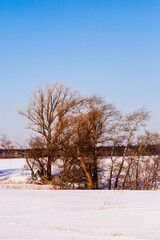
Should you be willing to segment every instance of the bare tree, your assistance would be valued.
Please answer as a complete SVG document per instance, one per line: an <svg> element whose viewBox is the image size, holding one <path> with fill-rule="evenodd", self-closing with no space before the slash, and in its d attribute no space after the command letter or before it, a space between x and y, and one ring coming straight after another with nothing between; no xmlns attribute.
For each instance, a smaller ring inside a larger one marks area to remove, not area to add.
<svg viewBox="0 0 160 240"><path fill-rule="evenodd" d="M0 140L0 146L4 149L9 150L9 151L14 149L15 146L14 145L11 141L12 140L10 140L5 136L7 135L3 135L1 139Z"/></svg>
<svg viewBox="0 0 160 240"><path fill-rule="evenodd" d="M124 128L125 134L124 145L125 147L123 153L122 159L120 164L119 165L119 169L116 178L114 186L114 189L117 189L118 185L118 182L123 169L124 164L127 154L128 149L129 151L129 146L133 143L135 135L135 134L139 128L139 127L144 126L145 126L145 121L148 120L149 116L148 111L147 113L144 109L140 109L139 111L133 113L133 114L126 116L126 118L124 122L125 123Z"/></svg>
<svg viewBox="0 0 160 240"><path fill-rule="evenodd" d="M74 134L72 136L73 147L76 158L84 172L86 177L88 189L98 189L98 151L97 153L98 146L105 144L106 140L106 129L109 125L113 118L116 113L115 108L110 104L106 104L101 97L94 96L86 99L84 101L83 109L80 109L80 113L76 115L74 119L73 130Z"/></svg>
<svg viewBox="0 0 160 240"><path fill-rule="evenodd" d="M110 156L111 163L110 166L109 176L108 185L108 189L111 190L112 188L112 180L114 172L115 165L119 157L120 156L115 155L115 151L117 146L122 145L124 140L124 131L123 133L124 125L124 121L122 120L122 116L119 114L118 118L116 120L113 124L113 125L111 129L111 134L109 143L111 147L111 149L110 153L108 153Z"/></svg>
<svg viewBox="0 0 160 240"><path fill-rule="evenodd" d="M126 171L124 177L122 188L125 189L125 186L127 181L128 175L129 177L130 169L131 169L133 165L135 165L137 159L137 166L138 168L139 159L138 155L139 157L140 155L142 159L143 157L143 155L141 150L146 151L146 149L149 145L153 146L152 145L156 144L157 138L157 134L154 133L154 134L151 133L146 131L144 135L141 135L136 137L137 141L134 144L134 152L132 149L132 156L129 156L128 159L128 164L126 168ZM137 170L137 175L138 173L138 169ZM138 160L137 158L138 157Z"/></svg>
<svg viewBox="0 0 160 240"><path fill-rule="evenodd" d="M0 140L0 146L3 150L4 148L4 150L6 154L4 154L8 157L11 157L12 158L14 154L15 145L10 139L5 136L7 135L3 135Z"/></svg>
<svg viewBox="0 0 160 240"><path fill-rule="evenodd" d="M46 88L39 87L33 93L32 97L28 106L25 110L19 111L20 114L25 117L29 120L28 128L39 134L44 138L47 151L47 176L48 180L51 180L51 164L55 161L54 157L54 153L59 148L58 139L60 135L63 131L63 126L62 122L68 114L72 114L72 113L77 106L80 100L77 92L73 92L67 87L63 84L60 84L57 82L46 86Z"/></svg>
<svg viewBox="0 0 160 240"><path fill-rule="evenodd" d="M130 176L130 170L132 165L137 158L138 154L149 138L149 133L145 138L142 134L141 138L141 142L137 142L138 136L137 134L138 130L142 131L142 130L145 126L145 122L149 119L149 115L148 112L143 109L140 109L140 110L133 113L124 117L123 117L119 115L119 118L114 122L112 132L111 130L110 149L111 147L110 157L111 163L109 167L110 171L108 182L108 189L112 189L112 187L115 189L123 188L124 190L126 183L127 180ZM116 155L116 150L120 145L122 152L122 157Z"/></svg>

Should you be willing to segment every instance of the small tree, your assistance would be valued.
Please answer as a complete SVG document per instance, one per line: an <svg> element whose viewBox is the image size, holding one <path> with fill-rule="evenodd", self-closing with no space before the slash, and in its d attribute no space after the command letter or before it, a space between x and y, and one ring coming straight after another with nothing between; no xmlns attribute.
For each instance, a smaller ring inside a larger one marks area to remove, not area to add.
<svg viewBox="0 0 160 240"><path fill-rule="evenodd" d="M47 174L47 165L45 143L43 138L38 136L34 136L36 137L31 137L28 141L28 145L25 152L25 156L28 168L29 168L31 172L32 180L34 179L37 173L39 173L38 174L42 181L46 180Z"/></svg>
<svg viewBox="0 0 160 240"><path fill-rule="evenodd" d="M7 150L10 151L14 149L14 146L12 142L11 143L11 139L10 141L6 136L7 135L3 135L1 139L0 140L0 145L2 148Z"/></svg>
<svg viewBox="0 0 160 240"><path fill-rule="evenodd" d="M0 140L0 147L6 151L7 152L7 156L8 156L12 157L14 152L15 146L12 141L8 138L7 139L6 135L3 135L1 139Z"/></svg>
<svg viewBox="0 0 160 240"><path fill-rule="evenodd" d="M123 169L127 154L128 151L130 146L134 141L135 137L135 134L137 131L141 126L145 126L145 121L149 118L148 111L147 113L144 109L140 109L139 111L134 112L134 113L127 116L126 117L124 123L124 127L123 131L125 132L124 137L124 149L122 159L119 165L119 167L115 181L114 188L115 189L117 189L119 180L120 177Z"/></svg>

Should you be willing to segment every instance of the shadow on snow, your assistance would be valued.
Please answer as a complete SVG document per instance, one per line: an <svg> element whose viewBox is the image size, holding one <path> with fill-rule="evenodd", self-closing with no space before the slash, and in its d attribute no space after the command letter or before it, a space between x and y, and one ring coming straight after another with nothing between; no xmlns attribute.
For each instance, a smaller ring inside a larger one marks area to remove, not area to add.
<svg viewBox="0 0 160 240"><path fill-rule="evenodd" d="M14 169L10 169L0 170L0 181L8 180L11 176L12 175L21 173L21 175L26 175L26 173L22 173L22 169L20 168L16 168Z"/></svg>

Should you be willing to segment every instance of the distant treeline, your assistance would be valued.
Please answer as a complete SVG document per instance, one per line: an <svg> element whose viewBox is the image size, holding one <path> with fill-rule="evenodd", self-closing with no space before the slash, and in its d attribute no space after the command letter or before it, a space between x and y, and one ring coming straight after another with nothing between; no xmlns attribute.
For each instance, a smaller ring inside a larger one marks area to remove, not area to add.
<svg viewBox="0 0 160 240"><path fill-rule="evenodd" d="M10 150L6 149L0 149L0 159L9 158L25 158L25 151L27 150L17 149L8 149Z"/></svg>
<svg viewBox="0 0 160 240"><path fill-rule="evenodd" d="M0 159L9 158L25 158L26 153L30 151L32 151L32 149L8 149L0 149ZM146 155L150 155L154 156L159 154L160 152L160 145L147 145L145 148L145 152L144 150L139 153L144 156ZM102 146L97 148L98 156L101 157L109 157L111 153L112 149L112 146ZM114 149L113 155L116 156L122 156L124 152L125 146L116 146ZM128 149L128 155L130 155L134 154L135 150L139 148L139 146L136 146L130 145ZM43 157L45 157L45 149L44 152ZM57 158L59 154L57 152Z"/></svg>
<svg viewBox="0 0 160 240"><path fill-rule="evenodd" d="M147 146L140 151L140 155L145 156L150 155L154 156L159 154L160 152L160 145L145 145ZM99 147L98 150L100 156L110 156L112 150L112 146L108 147L110 146L101 146L103 147ZM125 147L126 146L116 146L115 148L114 146L113 156L123 156L124 151ZM139 147L140 146L136 146L130 145L128 148L127 155L130 156L128 155L132 156Z"/></svg>

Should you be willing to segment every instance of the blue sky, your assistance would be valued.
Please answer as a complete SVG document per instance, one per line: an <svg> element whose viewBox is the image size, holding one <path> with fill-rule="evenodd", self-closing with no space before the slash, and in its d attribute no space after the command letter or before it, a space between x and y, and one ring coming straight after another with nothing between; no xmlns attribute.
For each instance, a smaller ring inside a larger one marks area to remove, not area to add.
<svg viewBox="0 0 160 240"><path fill-rule="evenodd" d="M78 90L83 94L98 94L103 96L108 103L112 103L120 110L124 113L129 113L144 106L149 111L151 111L151 119L148 125L149 129L160 131L160 15L160 1L158 0L89 0L0 0L0 87L1 91L0 98L0 135L5 134L10 138L22 141L28 136L28 131L24 129L26 121L17 112L27 106L31 92L36 86L47 82L53 80L64 82L73 88Z"/></svg>

